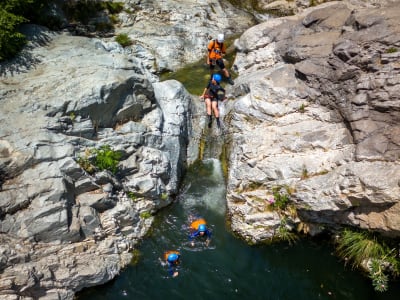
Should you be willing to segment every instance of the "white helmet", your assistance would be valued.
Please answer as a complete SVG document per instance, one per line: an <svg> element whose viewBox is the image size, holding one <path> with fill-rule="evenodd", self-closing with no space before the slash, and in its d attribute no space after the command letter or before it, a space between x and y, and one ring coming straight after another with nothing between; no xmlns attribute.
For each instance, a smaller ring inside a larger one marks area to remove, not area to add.
<svg viewBox="0 0 400 300"><path fill-rule="evenodd" d="M224 34L218 34L217 40L219 43L223 43L224 41Z"/></svg>

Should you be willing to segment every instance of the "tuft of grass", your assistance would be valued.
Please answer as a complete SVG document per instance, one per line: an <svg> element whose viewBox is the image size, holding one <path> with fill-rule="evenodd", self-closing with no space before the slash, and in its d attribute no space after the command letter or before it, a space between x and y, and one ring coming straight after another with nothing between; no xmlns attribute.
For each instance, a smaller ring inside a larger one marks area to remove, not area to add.
<svg viewBox="0 0 400 300"><path fill-rule="evenodd" d="M399 50L398 49L394 47L391 47L389 48L384 52L389 53L395 53Z"/></svg>
<svg viewBox="0 0 400 300"><path fill-rule="evenodd" d="M115 39L122 47L126 47L132 45L132 41L127 34L122 33L122 34L117 35Z"/></svg>
<svg viewBox="0 0 400 300"><path fill-rule="evenodd" d="M352 262L353 267L358 267L365 261L372 258L378 258L382 257L385 253L384 247L377 242L376 238L369 234L365 232L357 232L348 230L344 230L340 238L339 238L337 250L340 257L348 259Z"/></svg>
<svg viewBox="0 0 400 300"><path fill-rule="evenodd" d="M289 243L290 245L294 243L298 240L298 236L294 233L290 231L287 225L287 218L282 218L276 234L277 234L278 238Z"/></svg>
<svg viewBox="0 0 400 300"><path fill-rule="evenodd" d="M340 257L351 262L353 267L360 267L366 263L368 264L369 276L372 281L372 284L375 290L379 292L387 291L389 278L388 273L390 273L394 276L399 276L400 270L400 262L396 255L395 249L390 249L385 243L380 241L372 234L368 232L362 232L347 230L346 228L339 237L336 250Z"/></svg>
<svg viewBox="0 0 400 300"><path fill-rule="evenodd" d="M302 170L301 179L303 180L309 178L309 176L310 176L306 167L304 166Z"/></svg>

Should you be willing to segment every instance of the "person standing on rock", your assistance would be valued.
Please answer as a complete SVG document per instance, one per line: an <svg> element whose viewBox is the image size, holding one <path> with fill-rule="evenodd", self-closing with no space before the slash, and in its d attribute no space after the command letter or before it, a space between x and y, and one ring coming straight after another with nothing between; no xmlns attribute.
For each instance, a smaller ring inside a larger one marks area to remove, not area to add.
<svg viewBox="0 0 400 300"><path fill-rule="evenodd" d="M224 64L223 57L225 55L226 51L226 47L224 43L224 34L218 34L217 40L213 39L208 44L207 66L209 64L211 76L214 72L215 66L218 65L218 66L221 70L226 78L229 84L233 85L234 83L229 73Z"/></svg>
<svg viewBox="0 0 400 300"><path fill-rule="evenodd" d="M213 74L212 77L207 86L204 90L202 96L201 94L200 99L205 99L206 109L207 114L208 118L208 128L211 128L212 124L212 113L214 113L216 120L218 128L220 128L220 121L219 116L218 101L222 101L225 100L225 89L220 86L220 83L222 78L220 74Z"/></svg>

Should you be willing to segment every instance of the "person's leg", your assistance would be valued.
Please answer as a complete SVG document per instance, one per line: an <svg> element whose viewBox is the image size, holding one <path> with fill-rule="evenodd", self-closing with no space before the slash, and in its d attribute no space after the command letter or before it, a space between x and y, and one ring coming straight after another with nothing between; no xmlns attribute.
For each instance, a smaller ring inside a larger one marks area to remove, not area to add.
<svg viewBox="0 0 400 300"><path fill-rule="evenodd" d="M212 107L214 115L215 116L218 128L220 128L219 112L218 105L218 101L213 101L212 103Z"/></svg>
<svg viewBox="0 0 400 300"><path fill-rule="evenodd" d="M214 114L215 117L218 118L219 118L218 102L216 101L212 101L212 110Z"/></svg>
<svg viewBox="0 0 400 300"><path fill-rule="evenodd" d="M215 60L211 60L210 58L210 65L209 63L210 72L211 78L213 74L215 69Z"/></svg>
<svg viewBox="0 0 400 300"><path fill-rule="evenodd" d="M223 73L223 74L227 79L229 84L233 85L234 83L230 76L230 75L224 64L222 57L221 59L217 60L217 64Z"/></svg>
<svg viewBox="0 0 400 300"><path fill-rule="evenodd" d="M208 116L208 127L211 128L212 124L212 103L210 98L206 98L205 100L207 116Z"/></svg>

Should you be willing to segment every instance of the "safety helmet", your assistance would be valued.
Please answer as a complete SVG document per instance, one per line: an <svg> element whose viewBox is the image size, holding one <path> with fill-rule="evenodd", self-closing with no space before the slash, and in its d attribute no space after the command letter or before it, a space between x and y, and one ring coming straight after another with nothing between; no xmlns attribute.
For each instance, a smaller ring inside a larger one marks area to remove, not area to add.
<svg viewBox="0 0 400 300"><path fill-rule="evenodd" d="M179 257L178 254L174 253L170 253L172 254L169 254L167 259L169 263L170 262L175 262L177 261Z"/></svg>
<svg viewBox="0 0 400 300"><path fill-rule="evenodd" d="M214 74L212 78L214 80L218 83L220 83L222 79L221 75L219 74Z"/></svg>
<svg viewBox="0 0 400 300"><path fill-rule="evenodd" d="M217 39L217 40L219 43L223 43L224 41L224 34L218 34Z"/></svg>
<svg viewBox="0 0 400 300"><path fill-rule="evenodd" d="M199 224L198 231L201 232L205 232L206 230L206 225L205 224L201 224L200 226Z"/></svg>

